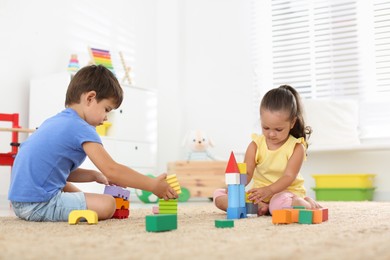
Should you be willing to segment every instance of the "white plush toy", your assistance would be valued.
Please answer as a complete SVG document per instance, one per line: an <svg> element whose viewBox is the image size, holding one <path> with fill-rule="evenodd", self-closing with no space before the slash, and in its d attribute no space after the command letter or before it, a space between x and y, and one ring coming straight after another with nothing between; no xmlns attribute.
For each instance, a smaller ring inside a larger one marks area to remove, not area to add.
<svg viewBox="0 0 390 260"><path fill-rule="evenodd" d="M198 161L211 160L215 160L214 156L211 155L208 150L209 148L214 146L213 143L210 138L208 138L204 132L200 130L193 130L188 133L184 140L183 145L185 145L189 150L187 158L188 161Z"/></svg>

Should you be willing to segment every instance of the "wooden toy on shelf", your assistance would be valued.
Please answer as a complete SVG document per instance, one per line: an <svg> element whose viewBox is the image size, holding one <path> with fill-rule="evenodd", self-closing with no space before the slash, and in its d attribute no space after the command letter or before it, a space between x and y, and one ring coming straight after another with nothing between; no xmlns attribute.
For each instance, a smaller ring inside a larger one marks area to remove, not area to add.
<svg viewBox="0 0 390 260"><path fill-rule="evenodd" d="M119 52L119 54L124 71L125 75L124 73L124 76L122 80L122 84L123 83L127 80L128 84L131 85L132 85L132 80L130 75L131 69L131 67L126 65L124 57L122 52Z"/></svg>
<svg viewBox="0 0 390 260"><path fill-rule="evenodd" d="M78 224L80 220L84 218L88 223L89 224L97 224L98 222L98 216L96 212L92 210L74 210L72 211L71 211L68 217L68 223L71 224Z"/></svg>
<svg viewBox="0 0 390 260"><path fill-rule="evenodd" d="M88 47L88 49L91 59L90 64L98 65L102 65L110 70L111 70L111 72L115 74L112 62L110 51L106 50Z"/></svg>
<svg viewBox="0 0 390 260"><path fill-rule="evenodd" d="M79 69L80 67L77 54L72 54L67 68L68 72L72 75L76 73Z"/></svg>

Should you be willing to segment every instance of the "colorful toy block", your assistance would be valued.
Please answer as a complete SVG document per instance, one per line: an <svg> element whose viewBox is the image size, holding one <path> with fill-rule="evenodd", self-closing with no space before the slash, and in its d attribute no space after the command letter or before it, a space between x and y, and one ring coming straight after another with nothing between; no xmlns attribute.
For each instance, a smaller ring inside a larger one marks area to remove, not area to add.
<svg viewBox="0 0 390 260"><path fill-rule="evenodd" d="M328 209L326 208L322 208L320 209L322 212L322 221L325 222L323 221L328 221Z"/></svg>
<svg viewBox="0 0 390 260"><path fill-rule="evenodd" d="M225 173L240 173L235 157L233 152L231 152L229 160L226 168Z"/></svg>
<svg viewBox="0 0 390 260"><path fill-rule="evenodd" d="M215 227L220 228L230 228L234 227L234 221L229 219L224 219L220 220L215 220Z"/></svg>
<svg viewBox="0 0 390 260"><path fill-rule="evenodd" d="M114 196L112 197L124 198L122 199L128 200L130 196L130 191L118 186L112 185L111 186L107 185L104 190L104 194L108 194Z"/></svg>
<svg viewBox="0 0 390 260"><path fill-rule="evenodd" d="M299 216L298 221L300 224L312 224L313 216L313 211L309 210L305 210L301 209L299 212Z"/></svg>
<svg viewBox="0 0 390 260"><path fill-rule="evenodd" d="M98 222L98 216L96 212L92 210L74 210L70 212L68 218L68 223L71 224L78 224L81 219L85 219L88 223L89 224L97 224Z"/></svg>
<svg viewBox="0 0 390 260"><path fill-rule="evenodd" d="M288 209L284 209L290 211L291 213L292 223L298 223L299 221L299 211L301 210L292 208L286 208Z"/></svg>
<svg viewBox="0 0 390 260"><path fill-rule="evenodd" d="M173 199L167 200L160 199L159 202L159 214L177 214L178 199Z"/></svg>
<svg viewBox="0 0 390 260"><path fill-rule="evenodd" d="M177 215L175 214L164 214L160 215L150 215L146 216L145 220L146 222L146 231L151 232L159 232L173 230L177 229Z"/></svg>
<svg viewBox="0 0 390 260"><path fill-rule="evenodd" d="M250 217L257 216L258 212L258 205L253 203L254 202L246 202L246 209L247 217Z"/></svg>
<svg viewBox="0 0 390 260"><path fill-rule="evenodd" d="M128 200L124 200L123 198L115 198L116 204L116 209L129 209L130 203Z"/></svg>
<svg viewBox="0 0 390 260"><path fill-rule="evenodd" d="M318 209L314 209L316 210L312 210L313 214L312 221L313 224L319 224L323 222L322 215L322 210Z"/></svg>
<svg viewBox="0 0 390 260"><path fill-rule="evenodd" d="M159 207L157 206L153 206L152 209L152 213L155 214L159 214Z"/></svg>
<svg viewBox="0 0 390 260"><path fill-rule="evenodd" d="M129 209L117 209L112 217L113 218L121 219L128 218L130 212Z"/></svg>
<svg viewBox="0 0 390 260"><path fill-rule="evenodd" d="M181 188L177 179L176 174L171 174L166 177L166 180L171 187L175 190L178 195L182 193Z"/></svg>
<svg viewBox="0 0 390 260"><path fill-rule="evenodd" d="M240 175L242 174L236 173L232 173L228 174L225 174L225 182L227 185L231 184L235 185L240 184Z"/></svg>
<svg viewBox="0 0 390 260"><path fill-rule="evenodd" d="M290 214L285 212L290 212L291 214L291 221L290 223L311 224L319 224L323 222L329 220L327 219L328 215L328 209L324 208L318 209L314 209L294 208L286 208L279 210L274 210L272 213L272 217L274 225L275 224L288 224L288 223L284 223L285 221L279 219L283 219L284 214Z"/></svg>
<svg viewBox="0 0 390 260"><path fill-rule="evenodd" d="M292 216L291 211L284 209L280 209L282 210L274 210L272 213L272 223L275 224L288 224L292 223Z"/></svg>
<svg viewBox="0 0 390 260"><path fill-rule="evenodd" d="M247 217L246 212L246 208L244 207L235 207L233 208L227 208L227 219L238 219L245 218Z"/></svg>

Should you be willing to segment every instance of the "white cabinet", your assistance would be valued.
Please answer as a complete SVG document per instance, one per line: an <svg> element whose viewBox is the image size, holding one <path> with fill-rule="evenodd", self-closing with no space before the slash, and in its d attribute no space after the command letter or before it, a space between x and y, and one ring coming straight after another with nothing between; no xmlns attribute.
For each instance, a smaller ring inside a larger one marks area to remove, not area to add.
<svg viewBox="0 0 390 260"><path fill-rule="evenodd" d="M116 162L118 162L145 174L156 174L157 154L157 95L156 91L130 86L122 86L124 91L124 100L119 108L110 112L108 116L108 120L112 125L107 129L106 136L102 136L102 141L105 148ZM31 80L30 89L30 103L29 128L37 128L46 118L50 117L64 109L65 96L68 85L70 81L70 75L65 72ZM76 184L85 191L94 192L102 192L102 185L94 184ZM81 167L96 169L88 157Z"/></svg>

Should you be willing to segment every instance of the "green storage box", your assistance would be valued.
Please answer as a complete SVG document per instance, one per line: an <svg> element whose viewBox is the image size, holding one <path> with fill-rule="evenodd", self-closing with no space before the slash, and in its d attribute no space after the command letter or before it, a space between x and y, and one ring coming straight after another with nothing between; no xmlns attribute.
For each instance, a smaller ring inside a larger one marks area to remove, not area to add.
<svg viewBox="0 0 390 260"><path fill-rule="evenodd" d="M366 201L366 200L370 201L373 199L373 195L375 188L312 188L316 193L316 200L321 201Z"/></svg>

